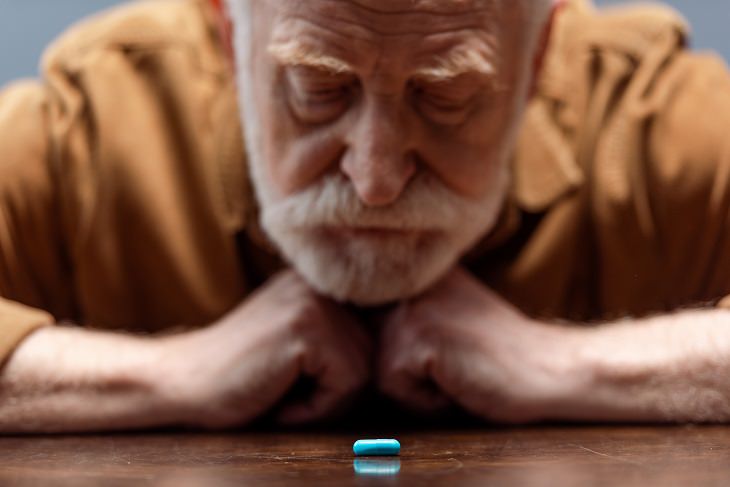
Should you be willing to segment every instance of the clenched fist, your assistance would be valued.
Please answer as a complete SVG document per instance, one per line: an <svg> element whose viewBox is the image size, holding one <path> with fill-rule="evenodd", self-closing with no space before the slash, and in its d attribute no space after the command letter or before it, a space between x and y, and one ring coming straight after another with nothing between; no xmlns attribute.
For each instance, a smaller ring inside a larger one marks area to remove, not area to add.
<svg viewBox="0 0 730 487"><path fill-rule="evenodd" d="M172 338L169 345L170 379L168 394L183 408L183 422L198 426L225 427L243 424L259 416L279 402L301 377L312 378L316 385L313 394L306 401L283 405L278 419L285 423L302 423L322 419L337 411L369 380L372 348L369 337L352 316L335 303L315 294L296 273L289 271L276 277L221 320L209 328Z"/></svg>
<svg viewBox="0 0 730 487"><path fill-rule="evenodd" d="M386 318L381 335L378 365L378 384L384 393L415 409L427 412L436 411L454 402L477 415L490 420L509 422L523 422L542 419L557 407L564 391L572 386L565 373L570 364L575 330L532 321L508 304L463 270L456 270L422 296L400 305Z"/></svg>

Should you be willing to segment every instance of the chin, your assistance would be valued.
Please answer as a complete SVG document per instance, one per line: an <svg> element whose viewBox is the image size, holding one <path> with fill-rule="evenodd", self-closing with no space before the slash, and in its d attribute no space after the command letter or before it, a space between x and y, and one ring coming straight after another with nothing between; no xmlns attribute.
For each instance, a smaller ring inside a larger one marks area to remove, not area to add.
<svg viewBox="0 0 730 487"><path fill-rule="evenodd" d="M300 232L289 232L286 236L279 235L280 249L289 262L316 291L335 300L363 307L374 307L415 297L427 290L456 265L464 250L444 234L433 232L385 235L381 232L338 235L320 231Z"/></svg>

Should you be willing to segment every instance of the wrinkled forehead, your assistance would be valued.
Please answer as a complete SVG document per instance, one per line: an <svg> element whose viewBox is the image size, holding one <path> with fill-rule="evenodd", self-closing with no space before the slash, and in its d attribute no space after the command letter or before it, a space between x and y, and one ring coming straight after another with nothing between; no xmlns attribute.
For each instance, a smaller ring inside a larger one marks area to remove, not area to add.
<svg viewBox="0 0 730 487"><path fill-rule="evenodd" d="M281 64L311 64L337 71L354 71L353 66L359 66L361 72L371 72L379 67L384 70L416 70L428 77L451 78L465 72L474 72L484 75L495 75L500 59L500 51L509 43L501 35L506 25L505 15L515 10L503 8L503 0L278 0L259 1L254 0L254 23L268 32L265 36L269 53L273 53ZM514 35L520 29L510 29Z"/></svg>
<svg viewBox="0 0 730 487"><path fill-rule="evenodd" d="M370 33L382 36L395 36L405 34L425 34L458 29L494 28L504 23L508 17L513 17L521 11L517 6L523 2L515 0L386 0L278 0L258 1L254 0L254 4L265 5L264 10L274 10L277 20L299 19L326 29L335 25L345 27L350 35Z"/></svg>
<svg viewBox="0 0 730 487"><path fill-rule="evenodd" d="M269 0L270 4L278 4L283 8L296 8L311 4L318 3L322 6L341 7L367 11L392 14L414 12L428 12L436 14L453 14L474 12L483 9L493 9L510 3L506 0L326 0L319 2L315 1L287 0Z"/></svg>

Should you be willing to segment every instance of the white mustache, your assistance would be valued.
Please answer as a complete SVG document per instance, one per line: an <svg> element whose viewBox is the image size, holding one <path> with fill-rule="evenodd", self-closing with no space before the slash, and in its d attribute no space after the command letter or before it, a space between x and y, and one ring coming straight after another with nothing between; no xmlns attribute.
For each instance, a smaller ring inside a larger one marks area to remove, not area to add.
<svg viewBox="0 0 730 487"><path fill-rule="evenodd" d="M265 221L270 223L286 221L290 229L308 229L314 227L376 228L388 230L447 231L463 220L465 213L474 213L474 200L469 200L455 193L434 177L426 174L417 175L409 184L396 202L386 207L369 207L362 203L353 186L343 174L325 175L316 183L304 190L275 203L271 203L265 207L262 215Z"/></svg>

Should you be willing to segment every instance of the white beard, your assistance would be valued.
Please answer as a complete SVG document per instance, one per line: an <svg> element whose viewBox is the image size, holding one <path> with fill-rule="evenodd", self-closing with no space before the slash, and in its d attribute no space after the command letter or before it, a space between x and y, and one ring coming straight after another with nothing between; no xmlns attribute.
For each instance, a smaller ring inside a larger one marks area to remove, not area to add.
<svg viewBox="0 0 730 487"><path fill-rule="evenodd" d="M304 191L278 201L262 198L262 227L289 261L316 290L335 299L362 305L377 305L412 297L423 292L455 265L464 252L471 248L494 224L499 213L507 178L502 173L496 178L491 191L479 201L470 201L457 196L434 177L419 174L408 186L397 202L388 207L374 208L363 205L350 182L341 174L327 175ZM391 236L370 236L341 234L336 231L342 228L374 228L408 231ZM266 189L269 184L260 168L253 171L255 186ZM270 194L270 188L259 191L261 195Z"/></svg>
<svg viewBox="0 0 730 487"><path fill-rule="evenodd" d="M468 199L456 194L435 177L425 173L417 174L394 204L380 208L367 207L361 202L353 186L342 173L327 174L305 190L285 198L279 197L271 182L264 153L253 87L251 56L250 0L228 0L236 31L234 46L237 58L240 107L251 176L261 209L261 222L264 230L286 259L314 289L326 296L363 306L372 306L410 298L423 292L454 267L463 254L494 226L506 194L508 181L507 154L499 161L492 161L494 169L490 186L480 199ZM413 231L401 235L378 237L343 235L335 231L342 228L381 228Z"/></svg>

